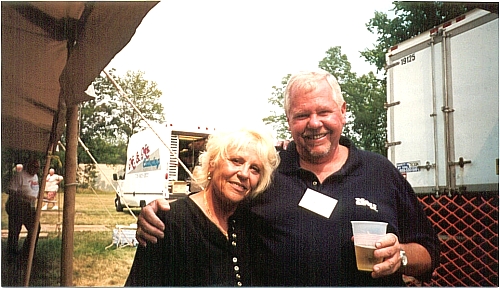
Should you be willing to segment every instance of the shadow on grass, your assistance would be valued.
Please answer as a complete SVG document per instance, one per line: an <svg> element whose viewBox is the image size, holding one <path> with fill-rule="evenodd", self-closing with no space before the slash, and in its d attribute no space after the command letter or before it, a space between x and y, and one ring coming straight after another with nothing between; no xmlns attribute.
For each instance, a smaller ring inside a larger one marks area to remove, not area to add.
<svg viewBox="0 0 500 288"><path fill-rule="evenodd" d="M85 231L85 232L74 232L73 255L72 263L73 265L72 281L74 286L96 286L100 287L119 286L123 286L132 264L136 249L135 247L129 247L117 249L116 247L105 249L112 241L112 231L101 231L95 232ZM29 286L48 287L60 286L61 276L61 248L62 238L54 233L49 233L48 237L39 239L35 252ZM21 265L21 259L8 265L6 254L6 239L2 239L2 262L1 271L2 287L13 286L24 286L24 272L26 268L26 261ZM24 238L18 243L21 247Z"/></svg>
<svg viewBox="0 0 500 288"><path fill-rule="evenodd" d="M61 238L41 238L38 242L33 261L29 286L60 286L60 272ZM27 262L20 254L19 256L11 262L8 262L6 250L6 240L2 238L2 254L1 265L2 287L13 286L24 286L24 280ZM24 239L21 239L20 244L21 246Z"/></svg>

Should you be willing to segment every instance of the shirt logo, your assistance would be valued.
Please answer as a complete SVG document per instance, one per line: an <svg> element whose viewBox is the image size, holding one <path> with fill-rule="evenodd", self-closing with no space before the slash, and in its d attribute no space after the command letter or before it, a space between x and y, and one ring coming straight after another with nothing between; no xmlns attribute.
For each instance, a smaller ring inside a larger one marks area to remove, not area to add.
<svg viewBox="0 0 500 288"><path fill-rule="evenodd" d="M378 212L378 209L376 204L374 204L363 198L355 198L357 207L358 206L366 206L370 208L370 209L375 211Z"/></svg>

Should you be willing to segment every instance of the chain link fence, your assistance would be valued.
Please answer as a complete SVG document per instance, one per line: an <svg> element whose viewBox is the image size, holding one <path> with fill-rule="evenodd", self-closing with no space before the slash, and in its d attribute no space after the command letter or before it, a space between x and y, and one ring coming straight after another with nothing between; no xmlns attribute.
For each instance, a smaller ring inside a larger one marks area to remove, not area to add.
<svg viewBox="0 0 500 288"><path fill-rule="evenodd" d="M450 196L419 195L419 199L424 206L425 211L437 231L441 244L441 255L440 264L436 270L431 283L409 283L409 286L490 286L499 287L499 244L498 239L499 197L498 193L492 194L465 194Z"/></svg>

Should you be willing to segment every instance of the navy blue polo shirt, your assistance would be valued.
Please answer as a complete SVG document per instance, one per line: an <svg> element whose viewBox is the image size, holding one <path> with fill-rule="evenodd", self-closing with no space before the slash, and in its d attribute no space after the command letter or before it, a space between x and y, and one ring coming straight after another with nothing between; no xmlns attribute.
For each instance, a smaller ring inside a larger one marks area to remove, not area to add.
<svg viewBox="0 0 500 288"><path fill-rule="evenodd" d="M401 243L417 242L427 248L431 256L434 268L438 264L439 250L439 242L434 231L410 185L388 159L381 155L357 149L347 138L341 137L340 144L348 148L349 154L346 162L340 170L326 178L322 184L312 172L300 168L295 143L291 142L286 151L280 151L281 162L275 174L271 186L263 193L242 207L249 208L248 225L252 258L252 272L253 284L265 286L395 286L405 285L400 273L388 277L373 279L369 272L357 271L352 236L351 220L383 221L388 223L387 232L396 234ZM300 206L299 203L308 189L321 193L336 201L330 215L325 216Z"/></svg>

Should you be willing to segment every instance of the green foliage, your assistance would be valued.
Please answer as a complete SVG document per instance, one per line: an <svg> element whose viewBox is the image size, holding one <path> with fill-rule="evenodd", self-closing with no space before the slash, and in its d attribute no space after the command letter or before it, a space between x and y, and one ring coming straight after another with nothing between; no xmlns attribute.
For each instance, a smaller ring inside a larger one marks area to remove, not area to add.
<svg viewBox="0 0 500 288"><path fill-rule="evenodd" d="M402 37L401 35L405 35L407 29L403 25L403 21L399 16L392 19L389 19L386 13L379 12L375 12L375 17L371 19L366 25L369 32L378 34L377 41L373 49L365 49L361 54L369 63L374 64L377 68L377 72L384 71L385 63L385 55L389 48L399 43Z"/></svg>
<svg viewBox="0 0 500 288"><path fill-rule="evenodd" d="M160 123L164 121L163 107L159 100L162 95L155 82L145 80L143 77L144 73L140 71L136 72L128 71L123 78L118 78L114 77L117 82L122 88L132 103L138 108L145 118L151 121ZM140 117L139 113L132 109L131 104L120 98L117 104L118 111L114 111L114 117L120 120L118 127L125 134L127 142L131 135L132 135L146 127L145 121Z"/></svg>
<svg viewBox="0 0 500 288"><path fill-rule="evenodd" d="M351 71L351 65L348 60L346 55L341 53L341 46L337 46L331 48L326 51L326 57L322 59L319 63L319 68L329 72L334 76L335 76L343 92L344 86L350 83L356 79L356 73ZM344 91L344 98L346 94Z"/></svg>
<svg viewBox="0 0 500 288"><path fill-rule="evenodd" d="M363 75L359 77L355 73L351 71L351 65L346 55L341 53L341 47L337 46L331 48L326 52L327 56L319 62L319 67L324 70L329 72L337 78L347 105L348 121L344 128L344 133L360 148L386 155L385 143L386 135L386 118L384 106L385 98L385 87L384 82L377 79L375 75L371 72L367 75Z"/></svg>
<svg viewBox="0 0 500 288"><path fill-rule="evenodd" d="M145 122L126 99L122 96L107 77L100 76L93 82L97 98L84 103L80 108L81 126L80 137L98 163L115 164L121 164L126 162L126 148L130 136L139 131L146 126ZM162 94L155 82L144 79L144 73L140 71L136 72L128 71L124 77L115 76L113 68L109 73L122 89L130 100L138 109L148 121L160 123L164 121L163 106L159 101ZM79 147L78 154L80 163L92 163L91 159L83 149Z"/></svg>
<svg viewBox="0 0 500 288"><path fill-rule="evenodd" d="M50 167L55 169L59 172L56 174L62 174L61 168L63 167L62 160L61 162L61 157L59 156L59 152L55 152L57 153L51 155L50 158Z"/></svg>
<svg viewBox="0 0 500 288"><path fill-rule="evenodd" d="M329 72L336 77L341 87L344 98L346 102L350 121L344 126L344 134L350 137L358 147L385 155L386 151L384 147L386 135L385 126L386 117L383 106L385 99L385 87L383 82L377 79L373 73L357 78L356 73L351 71L351 65L346 55L341 53L341 47L337 46L329 49L325 58L319 62L319 67ZM263 119L265 124L271 124L276 131L279 139L291 139L291 135L289 131L283 105L284 101L284 91L291 75L289 74L281 79L281 86L273 86L272 97L268 98L268 102L278 108L271 113L274 114Z"/></svg>
<svg viewBox="0 0 500 288"><path fill-rule="evenodd" d="M78 187L86 189L87 188L94 187L97 176L96 165L94 164L85 164L83 169L81 177L81 181L78 185Z"/></svg>
<svg viewBox="0 0 500 288"><path fill-rule="evenodd" d="M386 111L384 107L386 96L386 89L385 82L376 78L374 74L371 72L366 75L363 75L352 82L345 84L343 88L346 95L345 101L349 103L349 111L354 121L349 121L345 127L346 135L359 147L366 150L375 152L384 155L388 154L385 147L386 133Z"/></svg>
<svg viewBox="0 0 500 288"><path fill-rule="evenodd" d="M263 118L263 122L267 125L272 125L273 129L277 132L278 139L286 140L291 138L291 134L289 130L287 120L284 111L284 92L286 85L288 81L292 74L289 74L281 79L281 86L273 86L272 89L274 89L270 98L268 98L268 102L278 108L274 111L270 111L273 115Z"/></svg>

